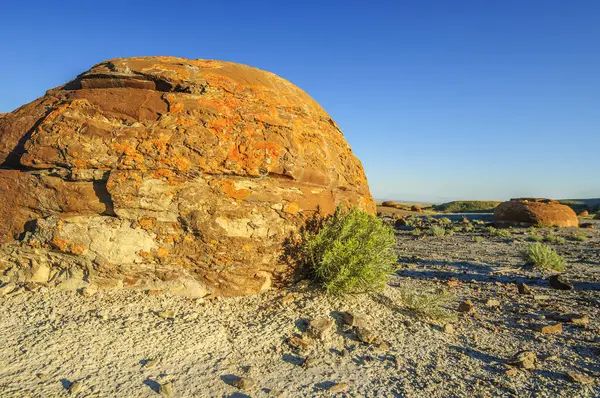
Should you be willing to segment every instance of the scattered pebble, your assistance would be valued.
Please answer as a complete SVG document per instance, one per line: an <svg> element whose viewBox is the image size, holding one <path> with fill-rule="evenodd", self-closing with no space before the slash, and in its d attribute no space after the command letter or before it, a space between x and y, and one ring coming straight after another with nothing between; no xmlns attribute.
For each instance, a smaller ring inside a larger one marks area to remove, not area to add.
<svg viewBox="0 0 600 398"><path fill-rule="evenodd" d="M579 373L574 372L570 372L568 373L567 374L567 379L572 382L582 384L589 384L594 383L595 379L589 376Z"/></svg>
<svg viewBox="0 0 600 398"><path fill-rule="evenodd" d="M12 292L16 289L16 285L15 284L11 282L6 284L1 287L0 288L0 297L8 294Z"/></svg>
<svg viewBox="0 0 600 398"><path fill-rule="evenodd" d="M368 327L370 322L369 318L365 315L354 314L349 312L346 312L342 314L342 321L347 325L351 327Z"/></svg>
<svg viewBox="0 0 600 398"><path fill-rule="evenodd" d="M558 322L568 323L586 328L589 326L590 320L588 314L568 314L562 315L558 314L556 315L551 315L550 318Z"/></svg>
<svg viewBox="0 0 600 398"><path fill-rule="evenodd" d="M83 385L80 381L76 381L71 384L69 390L71 395L72 394L76 394L82 390L83 386Z"/></svg>
<svg viewBox="0 0 600 398"><path fill-rule="evenodd" d="M377 337L377 335L371 330L367 328L363 327L357 327L356 330L356 335L359 340L364 343L369 344L373 342Z"/></svg>
<svg viewBox="0 0 600 398"><path fill-rule="evenodd" d="M543 334L558 334L562 332L563 328L562 323L556 323L558 324L548 325L535 325L534 324L533 329L538 331L542 333Z"/></svg>
<svg viewBox="0 0 600 398"><path fill-rule="evenodd" d="M570 290L574 289L574 287L572 283L565 277L561 275L557 274L549 277L548 281L551 287L555 289L562 290Z"/></svg>
<svg viewBox="0 0 600 398"><path fill-rule="evenodd" d="M310 321L307 329L307 333L310 337L321 339L325 339L331 331L335 323L333 319L329 317L317 317Z"/></svg>
<svg viewBox="0 0 600 398"><path fill-rule="evenodd" d="M455 278L450 278L450 279L446 281L446 285L451 288L455 288L460 286L461 284L459 280Z"/></svg>
<svg viewBox="0 0 600 398"><path fill-rule="evenodd" d="M291 303L295 301L295 296L291 294L286 294L288 295L283 296L281 300L282 303L287 304Z"/></svg>
<svg viewBox="0 0 600 398"><path fill-rule="evenodd" d="M171 310L167 310L165 311L161 311L156 314L161 318L166 319L173 319L175 316L175 312Z"/></svg>
<svg viewBox="0 0 600 398"><path fill-rule="evenodd" d="M452 324L448 323L444 325L442 329L444 333L449 334L454 334L455 330L454 326Z"/></svg>
<svg viewBox="0 0 600 398"><path fill-rule="evenodd" d="M524 283L521 282L517 284L518 293L524 295L532 295L532 292L530 288Z"/></svg>
<svg viewBox="0 0 600 398"><path fill-rule="evenodd" d="M515 366L525 369L530 370L535 369L537 361L537 357L535 353L530 351L520 351L511 358L508 363Z"/></svg>
<svg viewBox="0 0 600 398"><path fill-rule="evenodd" d="M349 385L346 383L340 382L342 383L339 383L335 384L328 388L328 391L332 393L339 393L347 391L349 389Z"/></svg>
<svg viewBox="0 0 600 398"><path fill-rule="evenodd" d="M504 371L505 375L509 377L513 377L517 375L518 374L518 370L515 368L510 368Z"/></svg>
<svg viewBox="0 0 600 398"><path fill-rule="evenodd" d="M469 299L467 299L459 304L458 311L461 312L467 313L472 312L474 311L475 307L471 300Z"/></svg>
<svg viewBox="0 0 600 398"><path fill-rule="evenodd" d="M488 299L485 305L488 307L499 307L501 304L499 300L493 299Z"/></svg>
<svg viewBox="0 0 600 398"><path fill-rule="evenodd" d="M303 350L309 349L312 345L311 341L302 337L301 337L294 336L287 339L288 344L294 349Z"/></svg>
<svg viewBox="0 0 600 398"><path fill-rule="evenodd" d="M174 390L173 383L170 381L160 384L159 389L159 393L167 397L173 397L174 395Z"/></svg>
<svg viewBox="0 0 600 398"><path fill-rule="evenodd" d="M237 388L243 391L249 391L255 389L256 389L257 383L255 380L249 377L239 377L239 378L234 381L233 381L232 385Z"/></svg>
<svg viewBox="0 0 600 398"><path fill-rule="evenodd" d="M98 287L94 284L88 284L88 285L84 287L81 291L81 294L86 297L90 297L92 296L98 292Z"/></svg>

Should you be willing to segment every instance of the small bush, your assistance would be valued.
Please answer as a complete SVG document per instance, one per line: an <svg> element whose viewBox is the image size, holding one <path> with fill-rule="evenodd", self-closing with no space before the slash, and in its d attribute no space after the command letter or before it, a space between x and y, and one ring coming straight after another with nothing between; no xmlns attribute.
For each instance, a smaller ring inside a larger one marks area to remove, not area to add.
<svg viewBox="0 0 600 398"><path fill-rule="evenodd" d="M566 261L562 256L558 255L554 249L541 243L536 243L529 246L524 250L523 255L524 258L527 263L535 266L544 270L552 270L561 272L565 270Z"/></svg>
<svg viewBox="0 0 600 398"><path fill-rule="evenodd" d="M444 217L439 220L440 224L444 225L448 225L452 224L452 222L449 218L445 217Z"/></svg>
<svg viewBox="0 0 600 398"><path fill-rule="evenodd" d="M482 243L485 239L483 237L477 236L473 238L473 241L476 243Z"/></svg>
<svg viewBox="0 0 600 398"><path fill-rule="evenodd" d="M562 244L566 243L566 241L563 237L555 235L548 235L544 237L544 241L550 243L558 244Z"/></svg>
<svg viewBox="0 0 600 398"><path fill-rule="evenodd" d="M433 236L442 236L446 235L447 232L446 229L440 226L436 225L432 225L429 229L430 234Z"/></svg>
<svg viewBox="0 0 600 398"><path fill-rule="evenodd" d="M334 214L323 222L318 231L305 233L301 249L308 264L312 269L316 278L329 293L334 294L371 292L383 289L395 270L395 266L397 258L394 252L395 240L393 229L384 225L380 219L357 208L345 211L339 205Z"/></svg>
<svg viewBox="0 0 600 398"><path fill-rule="evenodd" d="M589 239L588 238L583 232L579 232L579 233L574 234L569 238L572 240L581 242L585 242Z"/></svg>
<svg viewBox="0 0 600 398"><path fill-rule="evenodd" d="M419 237L423 235L423 231L419 228L416 228L411 231L411 233L414 237L415 236Z"/></svg>
<svg viewBox="0 0 600 398"><path fill-rule="evenodd" d="M455 318L454 314L448 311L444 306L448 304L453 298L453 296L447 292L441 289L434 292L419 291L407 285L405 285L398 288L399 295L402 302L402 306L414 313L420 316L436 321L449 320Z"/></svg>
<svg viewBox="0 0 600 398"><path fill-rule="evenodd" d="M545 238L540 234L535 230L535 229L531 228L528 234L527 239L530 241L540 242Z"/></svg>
<svg viewBox="0 0 600 398"><path fill-rule="evenodd" d="M510 229L497 229L494 231L494 235L501 238L510 238L512 234Z"/></svg>

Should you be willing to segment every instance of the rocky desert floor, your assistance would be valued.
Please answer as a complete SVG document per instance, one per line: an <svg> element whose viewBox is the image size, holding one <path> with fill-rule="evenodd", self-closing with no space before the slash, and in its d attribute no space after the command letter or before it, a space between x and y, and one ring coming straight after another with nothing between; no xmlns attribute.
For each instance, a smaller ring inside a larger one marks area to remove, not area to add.
<svg viewBox="0 0 600 398"><path fill-rule="evenodd" d="M192 299L134 291L106 291L90 296L29 285L18 287L0 297L0 397L156 397L312 397L595 397L600 396L600 231L596 229L538 230L542 234L566 236L565 243L551 245L568 260L565 276L573 282L574 290L555 290L548 285L547 275L524 265L520 252L529 243L526 229L514 229L509 237L499 237L481 225L468 232L458 231L451 236L433 236L412 231L397 231L398 271L382 293L344 297L327 297L306 280L285 291L272 290L260 295L238 298ZM430 318L413 310L406 297L447 292L446 316ZM354 323L362 322L362 327L349 326L347 312L356 315ZM528 294L519 293L517 285L520 281L530 287ZM572 238L580 231L588 237L584 242ZM513 357L521 351L521 363Z"/></svg>

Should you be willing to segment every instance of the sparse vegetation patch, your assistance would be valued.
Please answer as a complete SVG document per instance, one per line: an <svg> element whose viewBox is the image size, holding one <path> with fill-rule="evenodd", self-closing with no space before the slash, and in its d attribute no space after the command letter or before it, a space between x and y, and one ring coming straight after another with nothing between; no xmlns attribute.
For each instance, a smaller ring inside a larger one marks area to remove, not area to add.
<svg viewBox="0 0 600 398"><path fill-rule="evenodd" d="M569 238L572 240L582 242L586 242L588 239L585 233L581 232L577 232L579 233L574 234Z"/></svg>
<svg viewBox="0 0 600 398"><path fill-rule="evenodd" d="M547 235L544 237L544 241L549 243L558 244L562 244L566 243L565 237L564 239L563 237L556 235Z"/></svg>
<svg viewBox="0 0 600 398"><path fill-rule="evenodd" d="M536 231L536 229L532 228L530 228L529 232L527 235L527 239L531 241L537 242L541 242L544 238L543 236Z"/></svg>
<svg viewBox="0 0 600 398"><path fill-rule="evenodd" d="M445 307L454 297L443 289L439 289L433 292L419 291L405 284L398 288L399 295L402 302L402 306L420 316L436 321L446 321L455 318L455 315L446 309Z"/></svg>
<svg viewBox="0 0 600 398"><path fill-rule="evenodd" d="M433 236L438 236L438 237L446 235L447 233L446 229L444 227L437 225L432 225L429 230L430 234Z"/></svg>
<svg viewBox="0 0 600 398"><path fill-rule="evenodd" d="M536 243L529 246L524 250L523 255L524 258L527 263L535 266L543 270L551 270L561 272L565 270L566 261L563 257L556 253L554 249L541 243Z"/></svg>

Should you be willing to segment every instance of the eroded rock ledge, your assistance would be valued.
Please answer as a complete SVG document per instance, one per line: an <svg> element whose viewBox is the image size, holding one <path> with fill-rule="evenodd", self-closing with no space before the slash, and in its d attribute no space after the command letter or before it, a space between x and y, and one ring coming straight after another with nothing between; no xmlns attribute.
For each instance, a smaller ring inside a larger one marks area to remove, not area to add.
<svg viewBox="0 0 600 398"><path fill-rule="evenodd" d="M296 86L270 73L235 63L165 57L143 57L105 61L63 86L48 91L45 96L0 118L0 244L0 271L6 280L42 282L73 290L91 284L104 288L165 289L187 295L241 295L259 292L289 274L289 266L281 261L282 241L319 207L324 212L331 212L338 203L358 206L373 213L375 208L361 164L353 154L337 125L314 100Z"/></svg>

